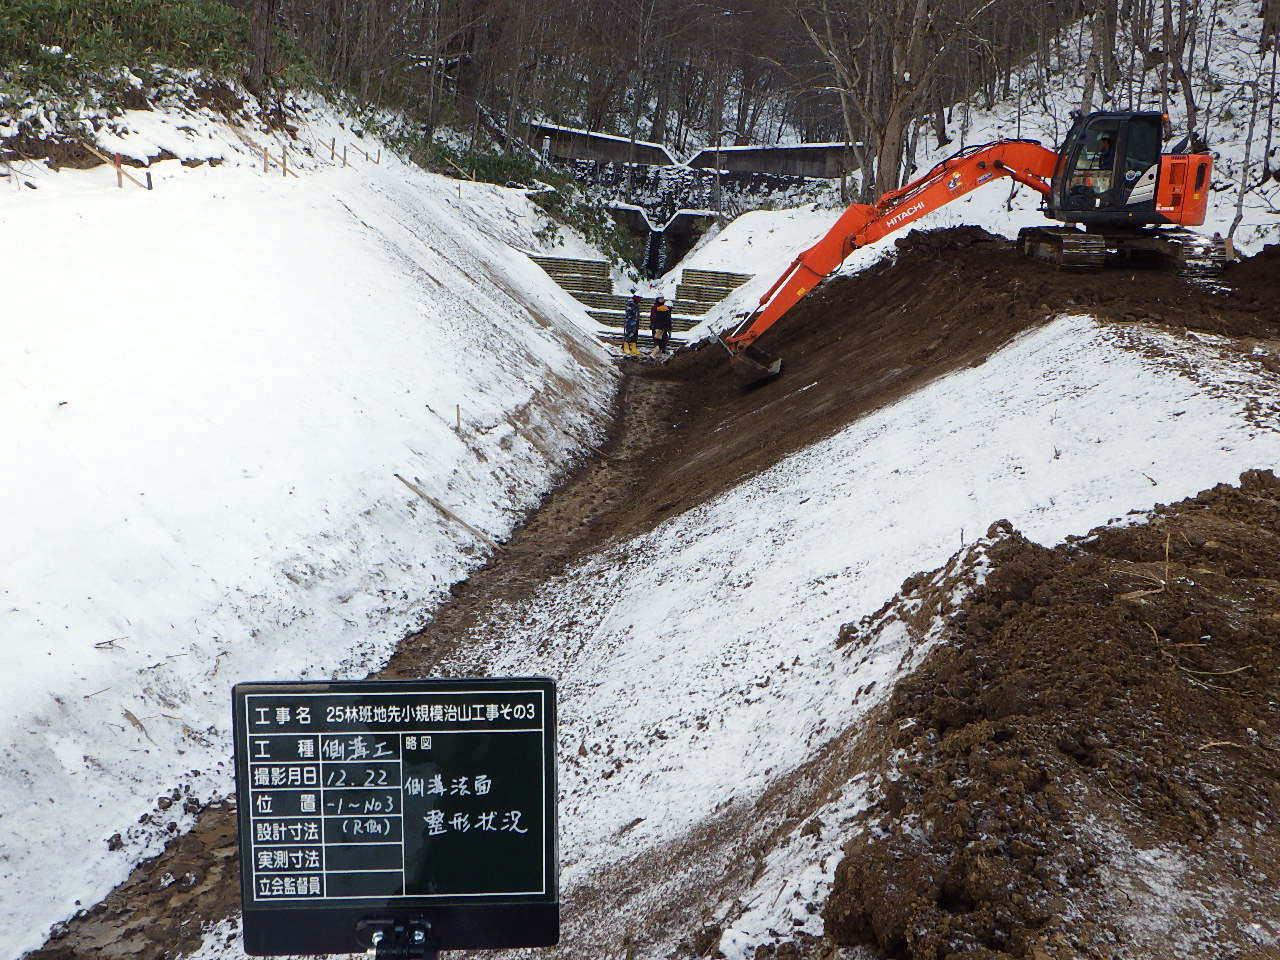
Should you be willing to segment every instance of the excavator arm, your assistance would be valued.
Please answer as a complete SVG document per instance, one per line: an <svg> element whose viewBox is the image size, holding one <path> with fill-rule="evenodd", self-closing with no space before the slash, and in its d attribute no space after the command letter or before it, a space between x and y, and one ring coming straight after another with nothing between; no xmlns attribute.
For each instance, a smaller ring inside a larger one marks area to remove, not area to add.
<svg viewBox="0 0 1280 960"><path fill-rule="evenodd" d="M874 242L983 185L1006 176L1048 196L1059 155L1031 140L1005 140L966 149L943 161L927 173L899 189L883 195L875 204L852 204L820 241L800 254L761 298L759 307L722 339L734 362L755 378L771 376L780 371L781 361L770 358L752 344L858 248Z"/></svg>

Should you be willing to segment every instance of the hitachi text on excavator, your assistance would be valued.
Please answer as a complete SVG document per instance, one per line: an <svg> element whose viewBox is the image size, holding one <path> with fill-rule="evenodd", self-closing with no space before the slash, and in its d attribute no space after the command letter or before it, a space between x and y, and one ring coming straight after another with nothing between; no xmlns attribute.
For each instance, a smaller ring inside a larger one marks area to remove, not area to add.
<svg viewBox="0 0 1280 960"><path fill-rule="evenodd" d="M736 368L752 381L779 374L782 362L756 347L754 342L852 253L987 183L1006 177L1040 192L1046 217L1066 225L1024 228L1018 238L1023 253L1064 268L1095 269L1113 261L1149 260L1192 276L1216 276L1227 262L1225 244L1220 238L1208 239L1186 228L1205 223L1213 159L1206 147L1189 136L1167 153L1161 153L1166 116L1153 112L1097 112L1077 116L1058 153L1032 140L1003 140L963 149L910 183L881 197L875 204L851 204L822 239L800 254L761 298L759 307L721 338Z"/></svg>

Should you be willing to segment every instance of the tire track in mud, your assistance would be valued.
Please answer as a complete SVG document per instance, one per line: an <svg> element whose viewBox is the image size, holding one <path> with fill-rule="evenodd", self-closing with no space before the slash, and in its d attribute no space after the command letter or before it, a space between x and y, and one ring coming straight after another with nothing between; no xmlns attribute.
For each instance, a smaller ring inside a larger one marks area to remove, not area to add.
<svg viewBox="0 0 1280 960"><path fill-rule="evenodd" d="M1017 259L1013 245L969 227L903 237L896 260L821 286L759 344L785 357L784 376L748 391L737 385L717 344L688 350L664 365L628 362L611 435L599 451L570 474L484 566L454 590L425 629L406 638L379 677L425 676L460 653L468 629L497 607L518 602L567 566L613 541L646 532L671 515L686 511L941 375L982 361L1014 336L1062 313L1089 313L1118 322L1147 321L1243 337L1242 346L1280 341L1280 246L1238 269L1222 283L1192 283L1176 277L1115 271L1089 275L1067 274ZM104 900L57 927L44 947L27 955L30 960L125 959L179 956L200 946L203 925L231 916L240 908L234 807L225 801L204 809L191 832L173 840L161 855L144 862Z"/></svg>

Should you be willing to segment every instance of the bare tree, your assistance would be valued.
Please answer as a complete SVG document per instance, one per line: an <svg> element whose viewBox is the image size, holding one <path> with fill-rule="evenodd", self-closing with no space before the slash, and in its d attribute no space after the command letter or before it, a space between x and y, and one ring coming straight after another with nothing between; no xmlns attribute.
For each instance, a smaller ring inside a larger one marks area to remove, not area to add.
<svg viewBox="0 0 1280 960"><path fill-rule="evenodd" d="M849 138L855 139L854 130L866 131L875 148L874 185L881 192L894 189L901 181L905 145L909 127L924 108L933 83L963 39L967 39L984 14L1005 0L866 0L791 0L792 8L816 48L831 67L834 90L839 94ZM869 171L864 170L864 186L870 184Z"/></svg>
<svg viewBox="0 0 1280 960"><path fill-rule="evenodd" d="M270 73L273 43L273 29L276 11L276 0L254 0L250 29L250 62L247 82L250 89L257 94L264 89L266 77Z"/></svg>
<svg viewBox="0 0 1280 960"><path fill-rule="evenodd" d="M1184 65L1189 38L1194 35L1196 22L1194 14L1189 11L1187 0L1178 0L1177 5L1178 18L1175 22L1172 0L1163 0L1163 38L1166 61L1183 94L1188 132L1196 130L1197 105L1190 77Z"/></svg>
<svg viewBox="0 0 1280 960"><path fill-rule="evenodd" d="M1235 215L1228 233L1228 239L1232 241L1243 218L1244 200L1250 188L1249 177L1252 149L1260 103L1260 93L1261 83L1259 79L1255 79L1245 84L1251 95L1251 112L1246 137L1245 150L1241 165L1240 182L1237 194Z"/></svg>

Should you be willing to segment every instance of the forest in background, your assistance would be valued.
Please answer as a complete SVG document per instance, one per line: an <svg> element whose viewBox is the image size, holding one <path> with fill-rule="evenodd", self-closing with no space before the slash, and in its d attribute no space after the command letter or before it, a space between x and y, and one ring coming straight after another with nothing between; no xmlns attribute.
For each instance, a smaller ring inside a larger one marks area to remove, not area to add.
<svg viewBox="0 0 1280 960"><path fill-rule="evenodd" d="M1194 129L1208 79L1206 53L1224 7L1248 3L1262 14L1259 53L1269 52L1273 103L1277 38L1280 34L1280 0L591 0L237 0L259 25L273 22L298 40L323 75L367 98L409 106L429 130L441 123L464 126L484 104L506 130L516 132L522 119L536 119L667 144L679 155L706 145L807 141L848 142L868 194L898 186L914 153L913 137L930 136L943 146L948 140L945 112L950 104L972 98L988 106L1010 96L1016 73L1030 62L1044 93L1063 69L1062 44L1074 45L1087 65L1082 109L1147 105L1156 90L1165 109L1174 101Z"/></svg>
<svg viewBox="0 0 1280 960"><path fill-rule="evenodd" d="M524 120L548 121L669 145L678 156L715 143L846 142L865 197L893 188L911 171L918 145L946 146L955 129L946 113L958 102L988 109L997 102L1053 99L1063 76L1085 64L1081 109L1169 107L1183 127L1200 127L1204 105L1217 91L1207 55L1227 11L1246 7L1261 29L1240 41L1255 50L1256 73L1235 96L1252 107L1267 177L1274 137L1279 0L375 0L7 0L0 10L0 107L6 87L25 77L27 90L63 82L71 64L97 67L94 83L111 82L103 66L160 62L242 78L258 93L315 83L369 103L397 108L413 119L427 140L440 128L478 140L520 133Z"/></svg>

